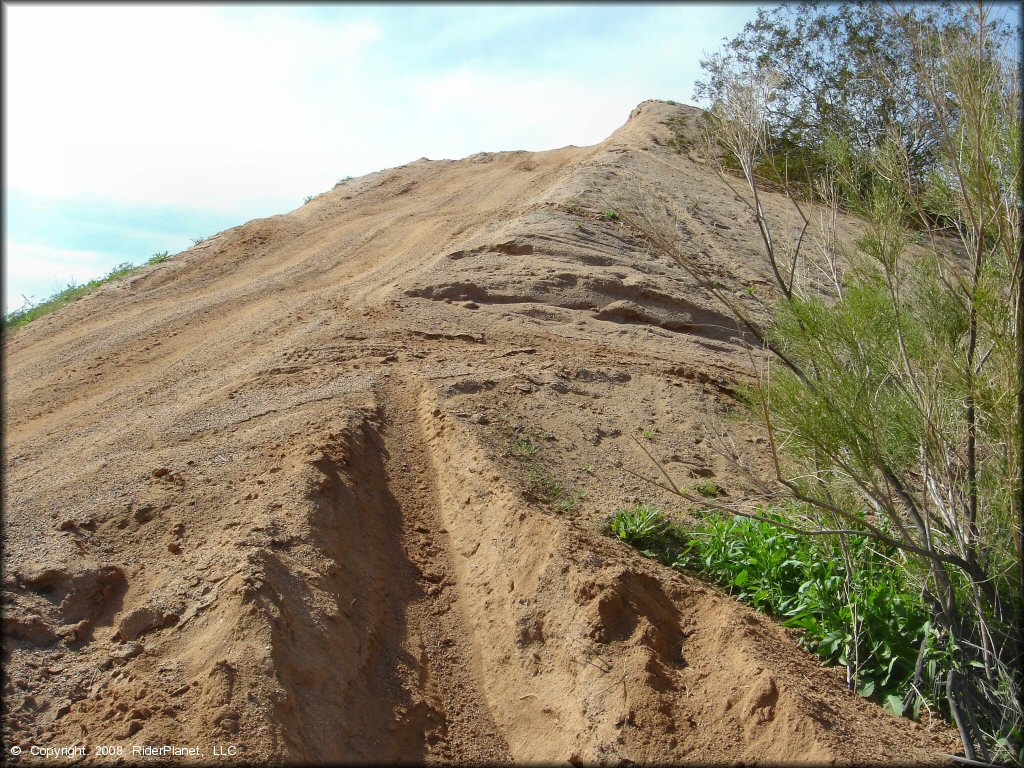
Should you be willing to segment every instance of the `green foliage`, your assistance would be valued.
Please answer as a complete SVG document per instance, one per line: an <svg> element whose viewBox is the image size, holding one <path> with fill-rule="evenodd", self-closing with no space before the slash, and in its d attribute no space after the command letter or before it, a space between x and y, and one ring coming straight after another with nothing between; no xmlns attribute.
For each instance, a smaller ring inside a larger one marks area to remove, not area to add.
<svg viewBox="0 0 1024 768"><path fill-rule="evenodd" d="M705 478L694 484L694 489L702 496L710 498L720 495L722 491L715 481L709 478Z"/></svg>
<svg viewBox="0 0 1024 768"><path fill-rule="evenodd" d="M851 669L851 683L862 696L873 697L894 714L918 717L924 707L943 707L934 691L952 662L942 639L929 620L929 611L914 583L913 573L903 566L895 549L882 547L864 536L847 537L845 553L838 537L813 537L791 532L775 524L791 522L794 513L764 512L764 520L704 513L696 526L688 530L668 520L654 505L638 502L613 514L605 527L605 533L674 568L694 572L728 589L733 595L801 633L801 644L827 663L839 663ZM911 686L921 644L925 644L923 685Z"/></svg>
<svg viewBox="0 0 1024 768"><path fill-rule="evenodd" d="M786 522L787 518L775 511L761 520L705 514L674 565L694 569L730 590L736 597L778 618L784 625L802 630L801 643L826 662L837 662L851 669L859 694L874 697L895 715L904 714L903 701L911 702L907 714L917 717L923 706L942 706L933 696L920 695L910 687L921 643L925 643L926 691L943 675L948 659L930 622L929 611L894 549L883 547L863 536L847 536L845 555L837 536L806 536L780 528L772 520Z"/></svg>
<svg viewBox="0 0 1024 768"><path fill-rule="evenodd" d="M71 283L45 300L38 303L29 302L26 306L5 315L2 328L9 331L63 307L94 291L102 285L140 270L142 266L137 266L127 262L118 265L105 275L82 284ZM152 255L143 266L161 263L171 257L166 251Z"/></svg>
<svg viewBox="0 0 1024 768"><path fill-rule="evenodd" d="M520 431L506 424L498 424L495 428L504 434L508 441L507 448L508 455L525 465L525 481L527 494L534 499L550 505L560 512L570 511L586 498L586 492L561 482L539 458L542 450L542 436L529 431Z"/></svg>
<svg viewBox="0 0 1024 768"><path fill-rule="evenodd" d="M891 128L896 125L912 178L921 180L937 166L944 127L957 124L957 112L941 114L927 92L928 83L910 63L914 57L913 46L903 27L912 25L923 35L945 40L971 28L971 7L951 2L896 9L881 3L828 4L820 2L804 2L759 9L755 20L725 44L724 50L705 56L700 63L706 77L695 85L694 98L714 104L727 97L728 81L734 72L750 68L770 74L773 86L769 103L766 150L756 168L759 177L773 181L786 179L807 191L829 164L825 146L832 135L847 136L855 152L867 158L891 136ZM1015 36L1015 30L1003 19L991 21L987 31L994 39L1005 41Z"/></svg>
<svg viewBox="0 0 1024 768"><path fill-rule="evenodd" d="M613 514L604 529L606 533L642 551L646 556L656 558L667 564L671 564L685 545L686 539L685 535L679 527L666 519L656 506L636 501L630 507L619 510Z"/></svg>
<svg viewBox="0 0 1024 768"><path fill-rule="evenodd" d="M526 475L527 485L527 491L533 498L550 504L556 509L562 512L570 511L585 498L585 492L566 485L557 479L548 469L538 462L533 462L528 466Z"/></svg>
<svg viewBox="0 0 1024 768"><path fill-rule="evenodd" d="M1024 527L1024 360L1022 315L1020 82L1015 47L1006 45L1012 17L993 4L944 4L929 7L861 3L764 10L725 51L704 61L710 80L698 85L714 104L706 122L713 140L741 172L755 203L762 177L793 179L792 170L829 205L833 218L818 254L776 248L767 215L751 204L781 298L765 337L772 368L746 402L772 435L779 495L810 505L822 518L810 520L816 530L862 525L877 547L895 547L928 601L929 620L943 648L920 646L950 672L946 681L936 679L933 695L948 702L968 758L1024 759L1024 657L1023 554L1014 534ZM855 581L874 564L854 558L856 535L843 532L844 585ZM862 216L861 234L853 244L839 241L834 217L841 206ZM850 624L870 631L870 606L860 605ZM874 595L864 584L862 594L901 607L901 596L884 591ZM882 691L894 672L868 677ZM827 651L843 638L826 634L818 644ZM903 708L891 692L882 699L893 712Z"/></svg>
<svg viewBox="0 0 1024 768"><path fill-rule="evenodd" d="M514 441L511 448L511 453L515 458L524 459L528 459L536 456L539 451L539 446L531 441L529 437L520 434Z"/></svg>
<svg viewBox="0 0 1024 768"><path fill-rule="evenodd" d="M307 195L303 200L304 204L308 204L310 202L314 199L315 195Z"/></svg>
<svg viewBox="0 0 1024 768"><path fill-rule="evenodd" d="M336 185L340 185L344 183L353 179L353 177L351 176L345 176L338 179Z"/></svg>
<svg viewBox="0 0 1024 768"><path fill-rule="evenodd" d="M607 220L611 220L615 221L620 219L619 214L615 211L611 209L607 209L601 214L601 218Z"/></svg>

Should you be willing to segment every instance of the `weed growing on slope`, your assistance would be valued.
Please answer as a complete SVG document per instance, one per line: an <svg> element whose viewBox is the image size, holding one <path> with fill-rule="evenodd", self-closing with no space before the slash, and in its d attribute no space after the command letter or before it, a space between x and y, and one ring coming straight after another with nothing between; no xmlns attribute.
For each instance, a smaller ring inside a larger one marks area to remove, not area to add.
<svg viewBox="0 0 1024 768"><path fill-rule="evenodd" d="M709 498L719 496L722 492L722 490L713 479L703 479L694 484L694 489L702 496Z"/></svg>
<svg viewBox="0 0 1024 768"><path fill-rule="evenodd" d="M138 266L127 262L117 265L106 275L81 284L72 282L43 301L36 303L27 300L26 306L5 315L3 319L3 329L8 330L24 325L33 320L48 314L75 301L79 298L92 292L102 285L140 270L144 266L160 263L170 258L169 253L165 251L153 255L142 265Z"/></svg>
<svg viewBox="0 0 1024 768"><path fill-rule="evenodd" d="M606 533L642 551L646 556L656 558L669 565L675 561L677 554L686 544L686 535L678 525L666 519L657 507L637 501L629 507L615 512L605 527Z"/></svg>
<svg viewBox="0 0 1024 768"><path fill-rule="evenodd" d="M543 436L533 432L518 430L505 423L495 424L494 429L503 435L508 442L506 451L508 456L525 465L525 482L527 495L533 499L550 505L559 512L569 512L587 497L585 491L566 484L560 481L541 460Z"/></svg>
<svg viewBox="0 0 1024 768"><path fill-rule="evenodd" d="M607 220L611 220L615 221L620 220L619 214L615 210L609 209L601 213L601 218Z"/></svg>
<svg viewBox="0 0 1024 768"><path fill-rule="evenodd" d="M540 449L538 445L531 441L529 437L522 435L518 435L514 440L512 444L511 451L512 456L519 459L529 459L537 455Z"/></svg>
<svg viewBox="0 0 1024 768"><path fill-rule="evenodd" d="M944 701L933 694L937 683L945 678L951 658L947 640L932 626L926 606L910 572L898 566L898 553L862 535L848 536L845 553L837 537L809 537L788 531L773 523L788 519L779 512L765 512L764 520L702 512L698 524L689 530L667 519L655 506L638 502L612 514L604 532L675 569L694 572L722 586L743 601L781 621L782 625L801 630L801 644L827 663L837 662L847 667L849 685L864 696L877 699L890 713L918 718L923 709L944 708Z"/></svg>
<svg viewBox="0 0 1024 768"><path fill-rule="evenodd" d="M535 499L549 503L558 510L564 512L571 510L586 497L585 492L562 483L545 467L538 462L532 462L527 469L527 492Z"/></svg>

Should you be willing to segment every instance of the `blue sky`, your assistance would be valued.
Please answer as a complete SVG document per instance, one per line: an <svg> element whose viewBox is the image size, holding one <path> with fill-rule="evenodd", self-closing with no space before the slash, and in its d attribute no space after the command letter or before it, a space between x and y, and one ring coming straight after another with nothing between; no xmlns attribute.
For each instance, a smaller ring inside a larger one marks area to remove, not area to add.
<svg viewBox="0 0 1024 768"><path fill-rule="evenodd" d="M139 263L157 251L178 252L192 241L253 218L287 212L346 175L356 176L421 158L460 158L480 151L533 150L598 143L624 122L634 105L651 97L690 102L702 52L714 50L757 13L753 4L275 5L38 5L5 3L5 313L21 305L23 295L39 301L72 280L86 281L125 261Z"/></svg>

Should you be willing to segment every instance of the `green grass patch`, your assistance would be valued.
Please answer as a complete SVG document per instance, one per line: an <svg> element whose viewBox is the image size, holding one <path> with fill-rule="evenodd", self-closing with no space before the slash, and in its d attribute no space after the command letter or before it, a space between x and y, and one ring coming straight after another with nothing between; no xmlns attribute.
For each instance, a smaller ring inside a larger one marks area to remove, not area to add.
<svg viewBox="0 0 1024 768"><path fill-rule="evenodd" d="M3 321L3 330L11 330L63 307L94 291L102 285L140 270L145 266L161 263L172 257L165 251L152 255L142 266L126 262L116 266L104 276L79 284L73 282L41 302L33 303L5 315Z"/></svg>
<svg viewBox="0 0 1024 768"><path fill-rule="evenodd" d="M709 498L717 497L722 494L722 490L714 480L708 478L701 480L694 484L694 489L702 496Z"/></svg>
<svg viewBox="0 0 1024 768"><path fill-rule="evenodd" d="M494 431L502 434L507 442L506 454L524 465L525 490L528 496L537 501L550 505L559 512L567 512L572 510L586 498L586 492L572 485L564 483L553 474L548 466L541 458L544 435L534 431L517 429L506 423L500 422L493 427Z"/></svg>
<svg viewBox="0 0 1024 768"><path fill-rule="evenodd" d="M540 450L539 446L531 440L528 436L522 435L517 435L512 444L510 451L513 457L519 459L530 459L537 455Z"/></svg>
<svg viewBox="0 0 1024 768"><path fill-rule="evenodd" d="M585 491L562 483L545 467L538 462L533 462L528 466L526 476L528 494L538 500L550 504L559 511L564 512L570 511L586 498Z"/></svg>
<svg viewBox="0 0 1024 768"><path fill-rule="evenodd" d="M687 545L687 535L681 527L667 519L656 506L636 501L628 508L616 511L605 526L605 533L638 549L646 555L660 560L667 565L673 565L678 554Z"/></svg>

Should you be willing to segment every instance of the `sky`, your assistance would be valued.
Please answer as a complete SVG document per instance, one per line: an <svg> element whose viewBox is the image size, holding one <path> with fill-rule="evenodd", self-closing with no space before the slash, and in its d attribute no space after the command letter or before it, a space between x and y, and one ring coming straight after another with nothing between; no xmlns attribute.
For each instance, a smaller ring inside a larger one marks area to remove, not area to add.
<svg viewBox="0 0 1024 768"><path fill-rule="evenodd" d="M180 252L198 239L255 218L288 212L347 176L357 176L419 159L456 159L482 151L535 150L599 143L627 120L631 108L651 97L691 103L701 55L716 49L757 14L755 4L287 4L4 4L4 313L47 297L71 282L85 282L124 262L140 263L157 251Z"/></svg>

